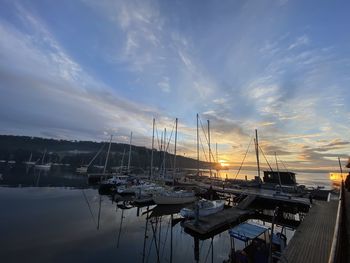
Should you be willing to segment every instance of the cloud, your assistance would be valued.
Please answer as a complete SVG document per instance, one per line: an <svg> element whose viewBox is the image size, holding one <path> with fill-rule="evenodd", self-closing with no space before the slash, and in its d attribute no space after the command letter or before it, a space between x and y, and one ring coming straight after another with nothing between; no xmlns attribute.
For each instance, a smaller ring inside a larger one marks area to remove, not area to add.
<svg viewBox="0 0 350 263"><path fill-rule="evenodd" d="M192 153L195 140L195 115L198 111L203 118L211 120L213 140L218 142L222 155L231 153L233 144L239 154L244 152L254 128L258 128L262 138L262 144L270 154L274 151L279 151L294 164L312 162L312 157L317 164L334 157L322 154L335 154L349 148L345 140L337 142L334 138L346 138L350 119L346 88L349 81L349 60L346 56L348 49L342 46L344 41L323 41L316 29L319 25L314 18L303 17L311 26L299 26L287 1L279 1L273 4L246 2L226 2L219 5L210 4L146 1L99 1L83 0L72 3L69 8L78 16L65 16L65 20L45 19L59 14L66 6L57 9L55 5L43 7L35 3L9 4L8 14L0 17L0 86L1 92L0 119L2 132L22 132L54 134L58 137L80 136L93 138L100 137L105 133L118 132L120 140L126 140L131 128L140 142L150 138L152 117L156 116L159 127L172 127L175 116L179 116L183 149ZM66 24L72 25L79 34L73 42ZM93 46L83 31L97 39ZM86 21L83 29L78 21ZM317 15L328 13L326 9ZM77 52L77 45L83 52Z"/></svg>
<svg viewBox="0 0 350 263"><path fill-rule="evenodd" d="M9 132L14 129L20 130L26 127L47 132L55 133L59 136L70 136L71 131L82 136L101 137L102 131L115 132L124 132L132 127L136 132L145 133L144 122L151 121L152 116L156 115L157 109L129 101L122 97L102 82L93 78L84 71L79 64L68 55L54 38L42 22L22 9L19 9L19 16L27 23L31 30L31 35L22 32L7 24L1 23L0 30L2 37L0 41L0 54L4 59L0 66L0 74L2 95L1 100L1 112L2 132Z"/></svg>
<svg viewBox="0 0 350 263"><path fill-rule="evenodd" d="M302 46L308 45L310 42L309 37L305 35L298 37L295 41L294 43L290 44L288 48L289 50Z"/></svg>

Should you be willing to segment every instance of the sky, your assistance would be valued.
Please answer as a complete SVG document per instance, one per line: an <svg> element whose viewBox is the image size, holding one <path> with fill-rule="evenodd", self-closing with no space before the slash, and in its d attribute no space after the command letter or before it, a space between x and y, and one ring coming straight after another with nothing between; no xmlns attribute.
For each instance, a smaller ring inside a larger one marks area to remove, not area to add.
<svg viewBox="0 0 350 263"><path fill-rule="evenodd" d="M152 121L156 117L156 148L165 127L170 152L174 150L174 122L178 117L177 153L196 158L196 113L200 115L201 160L208 160L207 120L210 120L210 138L214 159L218 148L218 159L236 166L240 164L249 145L246 164L254 162L252 139L254 129L258 130L261 150L272 164L276 157L294 169L337 169L337 156L346 162L350 148L349 132L350 122L350 35L348 31L350 3L346 1L260 0L198 1L101 0L25 1L1 0L0 6L0 134L25 135L74 140L105 140L113 133L115 142L127 142L132 131L134 144L151 147Z"/></svg>

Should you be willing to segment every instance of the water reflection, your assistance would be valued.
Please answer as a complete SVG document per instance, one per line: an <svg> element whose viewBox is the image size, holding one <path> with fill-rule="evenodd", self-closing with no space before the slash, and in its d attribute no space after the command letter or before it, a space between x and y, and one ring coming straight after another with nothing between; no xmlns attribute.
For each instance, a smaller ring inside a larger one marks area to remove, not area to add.
<svg viewBox="0 0 350 263"><path fill-rule="evenodd" d="M75 260L80 261L105 261L115 258L122 259L123 262L190 262L199 259L212 258L215 262L226 258L228 252L227 233L223 233L209 240L198 241L199 256L194 256L194 249L195 243L192 237L184 232L179 222L178 215L174 212L154 206L136 208L122 202L114 203L108 196L99 196L96 189L72 189L43 187L11 188L0 187L0 206L2 211L6 211L1 218L0 256L3 262L17 262L25 259L30 262L58 262ZM215 243L219 243L218 249L213 249Z"/></svg>
<svg viewBox="0 0 350 263"><path fill-rule="evenodd" d="M214 236L209 236L204 239L186 234L180 223L183 219L177 214L183 206L154 206L134 207L127 198L116 201L109 196L99 196L97 189L89 188L85 177L63 172L48 172L31 169L24 171L13 171L4 173L5 183L10 186L18 186L18 182L27 187L0 187L0 206L2 213L0 220L0 257L3 262L16 262L25 260L31 262L53 262L72 261L85 262L108 261L115 260L125 262L220 262L227 260L230 250L230 237L226 230ZM47 187L48 185L62 186L66 187Z"/></svg>

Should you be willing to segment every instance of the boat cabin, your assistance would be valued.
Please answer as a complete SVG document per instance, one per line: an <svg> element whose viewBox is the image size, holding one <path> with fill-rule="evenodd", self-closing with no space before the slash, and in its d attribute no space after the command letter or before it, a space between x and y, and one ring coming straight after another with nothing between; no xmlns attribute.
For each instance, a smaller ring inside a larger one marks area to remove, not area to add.
<svg viewBox="0 0 350 263"><path fill-rule="evenodd" d="M286 244L286 236L280 233L272 233L272 244L273 245L269 246L271 231L270 227L247 222L245 222L240 224L229 230L229 234L231 238L231 251L230 258L229 262L268 262L269 256L273 257L271 262L278 262L280 258L279 256L281 252L285 248ZM236 250L235 240L244 241L244 246L243 250Z"/></svg>
<svg viewBox="0 0 350 263"><path fill-rule="evenodd" d="M264 183L278 184L280 183L283 185L295 185L297 184L296 180L295 173L291 172L287 172L283 171L284 172L268 171L264 171L264 175L263 179Z"/></svg>

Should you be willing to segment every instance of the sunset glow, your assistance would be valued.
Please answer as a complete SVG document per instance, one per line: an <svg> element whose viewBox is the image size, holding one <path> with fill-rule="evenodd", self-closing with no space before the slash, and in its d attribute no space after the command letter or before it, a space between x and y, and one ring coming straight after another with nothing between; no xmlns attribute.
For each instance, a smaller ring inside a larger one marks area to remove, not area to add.
<svg viewBox="0 0 350 263"><path fill-rule="evenodd" d="M299 1L225 1L220 3L196 1L74 1L51 3L40 1L2 1L0 11L0 91L0 133L61 139L105 141L113 133L115 142L126 142L132 130L134 144L151 148L152 119L156 117L158 140L166 127L169 137L175 118L179 118L178 151L196 159L196 113L200 115L200 160L208 160L208 135L207 120L210 120L211 148L217 143L222 166L239 165L254 134L254 130L258 128L260 147L269 161L273 163L275 152L290 168L331 170L338 166L337 157L347 159L350 149L347 130L350 126L350 110L348 86L350 67L350 36L347 32L349 3L335 5L331 0L322 3ZM255 163L254 147L251 143L245 166Z"/></svg>

